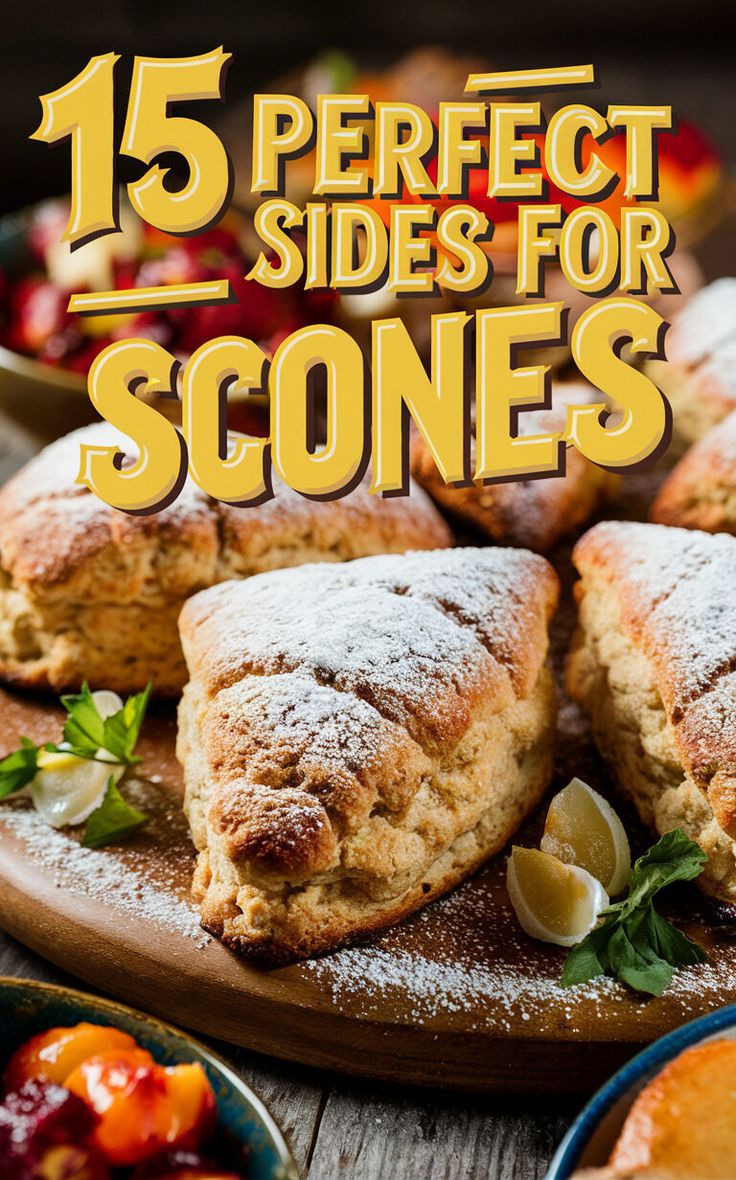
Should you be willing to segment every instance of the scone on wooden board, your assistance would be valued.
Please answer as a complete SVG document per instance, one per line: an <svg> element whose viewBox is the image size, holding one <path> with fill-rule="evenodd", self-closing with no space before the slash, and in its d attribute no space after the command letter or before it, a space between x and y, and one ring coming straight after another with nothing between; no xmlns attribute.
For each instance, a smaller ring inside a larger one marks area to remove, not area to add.
<svg viewBox="0 0 736 1180"><path fill-rule="evenodd" d="M566 450L566 475L487 485L476 484L460 487L445 484L426 444L418 432L413 431L411 443L411 471L414 478L444 510L459 520L478 529L497 544L523 547L546 554L562 539L587 524L597 509L607 500L617 481L616 476L589 462L572 446ZM602 395L585 381L556 384L552 409L519 413L519 432L526 435L562 430L566 423L566 404L584 404L601 399Z"/></svg>
<svg viewBox="0 0 736 1180"><path fill-rule="evenodd" d="M181 612L180 630L190 676L180 707L177 752L185 770L185 807L200 856L194 887L205 927L232 947L271 965L323 951L397 921L457 884L503 846L543 794L551 775L556 708L555 691L546 661L548 622L557 604L558 578L545 560L522 550L464 548L366 559L341 566L312 565L223 584L192 597Z"/></svg>
<svg viewBox="0 0 736 1180"><path fill-rule="evenodd" d="M647 361L643 369L668 399L673 413L673 449L675 454L681 453L692 443L698 440L736 408L736 278L721 278L701 290L674 316L665 340L666 360Z"/></svg>
<svg viewBox="0 0 736 1180"><path fill-rule="evenodd" d="M736 1154L736 1041L716 1039L687 1049L671 1061L642 1091L634 1102L606 1167L578 1172L572 1180L733 1180Z"/></svg>
<svg viewBox="0 0 736 1180"><path fill-rule="evenodd" d="M410 497L385 499L369 494L366 481L344 499L328 502L309 501L274 479L275 498L257 507L235 507L208 498L190 479L172 506L151 516L129 515L111 508L75 481L81 443L116 444L120 435L106 423L97 423L73 432L44 449L0 490L0 678L15 684L55 689L78 688L83 680L123 693L142 689L151 679L156 695L178 695L187 677L176 626L181 607L188 595L225 579L247 577L262 571L316 561L341 562L368 555L449 546L452 533L423 491L413 486Z"/></svg>
<svg viewBox="0 0 736 1180"><path fill-rule="evenodd" d="M736 533L736 411L690 448L665 481L652 507L651 518L655 523L714 532Z"/></svg>
<svg viewBox="0 0 736 1180"><path fill-rule="evenodd" d="M582 578L575 587L580 616L568 663L569 692L590 712L595 740L622 792L632 799L644 821L660 833L682 827L708 854L708 863L698 882L706 892L730 903L736 902L736 674L736 537L630 522L604 522L591 529L578 543L572 557Z"/></svg>

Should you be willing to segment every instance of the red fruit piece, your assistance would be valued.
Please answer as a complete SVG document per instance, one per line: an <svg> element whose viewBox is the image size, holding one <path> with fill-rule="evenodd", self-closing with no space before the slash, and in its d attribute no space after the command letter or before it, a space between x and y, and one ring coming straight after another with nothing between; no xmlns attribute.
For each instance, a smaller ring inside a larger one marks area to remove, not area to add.
<svg viewBox="0 0 736 1180"><path fill-rule="evenodd" d="M0 1180L36 1180L38 1167L54 1148L71 1145L87 1149L87 1158L91 1168L94 1156L89 1140L97 1121L96 1116L83 1101L63 1087L44 1081L30 1080L19 1091L7 1094L0 1106ZM89 1180L99 1180L95 1172L89 1172Z"/></svg>
<svg viewBox="0 0 736 1180"><path fill-rule="evenodd" d="M13 289L10 302L10 320L8 335L10 346L18 351L34 354L40 351L49 338L59 333L69 323L70 317L67 312L68 294L62 292L50 282L44 279L31 277L20 280Z"/></svg>
<svg viewBox="0 0 736 1180"><path fill-rule="evenodd" d="M221 227L217 227L204 233L198 234L183 240L184 248L195 258L206 265L213 267L220 265L224 259L240 260L242 256L240 244L236 236L228 230Z"/></svg>
<svg viewBox="0 0 736 1180"><path fill-rule="evenodd" d="M199 264L182 246L171 249L161 257L143 261L138 271L135 283L136 287L164 286L201 281L209 277L207 269Z"/></svg>
<svg viewBox="0 0 736 1180"><path fill-rule="evenodd" d="M112 1050L128 1050L137 1048L135 1040L129 1035L115 1028L83 1022L75 1026L53 1028L31 1038L21 1046L11 1058L3 1076L4 1091L19 1090L30 1078L63 1084L70 1073L88 1058Z"/></svg>
<svg viewBox="0 0 736 1180"><path fill-rule="evenodd" d="M222 265L215 277L229 280L236 302L175 311L171 316L177 327L177 347L183 354L190 354L199 346L218 336L235 335L263 343L268 341L279 328L288 324L287 334L306 322L287 293L274 291L242 276L247 264L243 261Z"/></svg>
<svg viewBox="0 0 736 1180"><path fill-rule="evenodd" d="M216 1102L203 1069L197 1064L166 1068L156 1064L147 1052L138 1049L127 1052L108 1052L83 1062L66 1080L65 1085L91 1107L100 1117L92 1141L108 1161L115 1166L126 1166L146 1161L171 1148L198 1148L213 1131L216 1119Z"/></svg>

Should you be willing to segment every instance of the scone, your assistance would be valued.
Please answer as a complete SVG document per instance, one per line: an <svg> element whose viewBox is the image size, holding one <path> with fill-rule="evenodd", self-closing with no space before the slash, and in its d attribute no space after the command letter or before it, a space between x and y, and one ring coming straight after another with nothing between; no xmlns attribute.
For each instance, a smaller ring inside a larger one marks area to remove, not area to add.
<svg viewBox="0 0 736 1180"><path fill-rule="evenodd" d="M317 561L338 562L377 553L444 547L451 543L451 532L426 496L415 486L410 497L385 499L369 494L366 482L341 501L313 502L274 482L275 498L257 507L235 507L209 499L190 481L170 508L150 516L129 515L111 508L74 480L79 467L79 443L115 443L119 434L104 422L71 433L42 451L0 491L0 678L28 687L78 688L83 680L121 692L138 691L152 679L157 695L178 695L187 677L178 636L177 618L187 596L224 579L247 577L265 570Z"/></svg>
<svg viewBox="0 0 736 1180"><path fill-rule="evenodd" d="M736 902L736 597L736 538L650 524L607 522L595 526L578 542L572 557L582 577L576 588L580 617L568 664L569 690L591 715L595 739L621 790L633 800L643 820L661 834L679 826L701 845L709 859L698 883L709 893L728 902Z"/></svg>
<svg viewBox="0 0 736 1180"><path fill-rule="evenodd" d="M609 496L617 481L616 476L589 462L571 445L567 450L565 475L483 486L478 484L462 487L445 484L422 437L414 431L411 444L411 469L414 479L425 488L439 505L458 520L477 529L498 544L523 547L545 554L565 537L583 527ZM529 435L564 430L567 404L584 404L600 399L601 395L584 381L555 385L553 407L547 410L529 411L519 415L520 434Z"/></svg>
<svg viewBox="0 0 736 1180"><path fill-rule="evenodd" d="M190 676L179 710L178 755L184 767L186 811L200 856L194 885L205 928L248 956L271 965L323 951L395 922L457 884L503 845L540 798L551 775L556 706L552 677L546 665L547 625L557 600L557 577L544 559L523 551L463 548L365 559L341 566L311 565L220 585L190 598L181 613L180 630Z"/></svg>
<svg viewBox="0 0 736 1180"><path fill-rule="evenodd" d="M665 340L666 361L647 361L643 369L668 399L673 412L673 446L675 453L680 453L690 444L699 439L736 408L736 278L723 278L709 285L696 294L674 318Z"/></svg>
<svg viewBox="0 0 736 1180"><path fill-rule="evenodd" d="M736 535L736 410L689 449L664 483L652 507L651 518L656 523L704 530L708 532L727 532Z"/></svg>

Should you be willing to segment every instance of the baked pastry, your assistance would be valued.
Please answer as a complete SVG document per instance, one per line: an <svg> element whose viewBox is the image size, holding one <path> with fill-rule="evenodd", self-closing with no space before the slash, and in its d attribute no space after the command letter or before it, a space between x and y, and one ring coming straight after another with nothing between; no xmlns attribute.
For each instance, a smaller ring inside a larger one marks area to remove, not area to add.
<svg viewBox="0 0 736 1180"><path fill-rule="evenodd" d="M310 561L344 561L369 554L448 546L452 538L447 526L419 488L407 500L370 495L366 482L343 500L315 503L274 482L275 498L259 506L239 508L208 499L191 480L171 507L150 516L129 515L111 508L74 480L79 467L79 443L115 443L120 436L107 423L97 423L62 438L38 454L0 492L0 678L29 687L77 688L83 680L121 692L139 690L152 679L157 695L178 695L187 677L177 631L178 615L185 597L216 582Z"/></svg>
<svg viewBox="0 0 736 1180"><path fill-rule="evenodd" d="M673 453L680 453L690 444L699 439L736 408L736 278L722 278L704 288L694 296L674 318L665 340L666 361L647 361L643 369L668 399L673 412Z"/></svg>
<svg viewBox="0 0 736 1180"><path fill-rule="evenodd" d="M732 1039L705 1042L686 1050L669 1063L640 1093L630 1110L606 1168L576 1172L574 1180L733 1180L736 1145L736 1043Z"/></svg>
<svg viewBox="0 0 736 1180"><path fill-rule="evenodd" d="M553 682L546 664L547 624L557 601L557 577L543 558L518 550L460 548L445 551L369 558L341 566L309 565L218 586L192 597L181 612L180 631L190 677L179 708L178 755L184 767L186 811L200 856L194 884L205 928L242 953L272 965L322 951L395 922L457 884L503 845L540 798L551 775L556 706Z"/></svg>
<svg viewBox="0 0 736 1180"><path fill-rule="evenodd" d="M608 498L617 481L616 476L589 462L571 445L566 451L566 475L487 485L475 484L461 487L445 484L422 437L415 430L411 443L411 473L441 507L460 521L476 528L498 544L525 547L545 554L564 537L585 525L594 513ZM583 381L555 385L553 408L545 410L527 411L519 415L519 433L525 435L564 430L567 404L582 404L601 399L600 393Z"/></svg>
<svg viewBox="0 0 736 1180"><path fill-rule="evenodd" d="M736 537L631 522L602 522L583 536L572 555L582 580L576 586L580 620L568 663L569 692L590 712L595 739L621 790L633 800L643 820L661 834L682 827L708 854L708 864L698 881L707 892L730 903L736 901L736 601Z"/></svg>
<svg viewBox="0 0 736 1180"><path fill-rule="evenodd" d="M736 535L736 411L690 448L665 481L652 507L651 518L656 523L704 530L708 532L727 532Z"/></svg>

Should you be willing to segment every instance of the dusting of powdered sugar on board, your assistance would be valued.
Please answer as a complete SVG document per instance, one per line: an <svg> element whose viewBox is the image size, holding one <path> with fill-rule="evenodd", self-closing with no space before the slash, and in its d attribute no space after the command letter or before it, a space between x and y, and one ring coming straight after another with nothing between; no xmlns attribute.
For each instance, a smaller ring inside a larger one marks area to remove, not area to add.
<svg viewBox="0 0 736 1180"><path fill-rule="evenodd" d="M181 812L166 795L149 786L127 784L126 796L130 802L150 814L149 824L136 838L96 850L82 847L79 829L54 830L24 801L5 804L0 812L0 832L4 829L22 843L25 855L43 877L52 879L55 886L71 896L96 902L191 940L199 947L211 941L201 927L198 911L187 895L195 858L182 824ZM172 832L177 843L184 837L175 857L171 852ZM161 828L168 827L166 845L160 842Z"/></svg>
<svg viewBox="0 0 736 1180"><path fill-rule="evenodd" d="M492 920L495 926L483 929L489 917L486 892L470 882L430 907L399 929L388 932L368 945L348 948L301 965L300 970L329 994L337 1009L354 1018L379 1019L391 1006L406 1010L413 1025L431 1025L438 1018L444 1026L455 1014L461 1017L466 1030L468 1013L475 1015L470 1031L503 1034L516 1033L520 1020L531 1036L550 1027L546 1019L551 1013L558 1030L563 1026L567 1036L589 1036L590 1015L609 1022L618 1010L630 1020L644 1014L650 1001L610 978L603 976L567 989L558 983L565 952L531 943L518 928L509 906L496 906ZM722 1004L724 991L736 992L736 945L725 945L706 963L676 971L667 993L682 1022ZM431 956L423 945L422 926L432 925ZM581 1007L586 1013L578 1025ZM412 926L420 938L412 938Z"/></svg>

